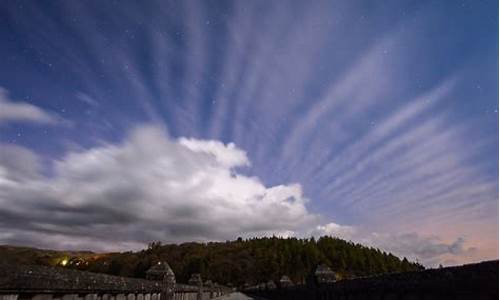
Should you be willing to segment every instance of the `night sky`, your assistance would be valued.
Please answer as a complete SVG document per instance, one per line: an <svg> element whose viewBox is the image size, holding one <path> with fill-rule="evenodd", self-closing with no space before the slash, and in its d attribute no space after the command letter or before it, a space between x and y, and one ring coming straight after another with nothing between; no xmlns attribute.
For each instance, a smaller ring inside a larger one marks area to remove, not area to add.
<svg viewBox="0 0 500 300"><path fill-rule="evenodd" d="M403 255L429 266L456 264L498 258L498 1L79 1L0 1L0 243L60 249L87 249L99 251L142 249L148 242L221 241L234 238L272 235L306 237L330 234Z"/></svg>

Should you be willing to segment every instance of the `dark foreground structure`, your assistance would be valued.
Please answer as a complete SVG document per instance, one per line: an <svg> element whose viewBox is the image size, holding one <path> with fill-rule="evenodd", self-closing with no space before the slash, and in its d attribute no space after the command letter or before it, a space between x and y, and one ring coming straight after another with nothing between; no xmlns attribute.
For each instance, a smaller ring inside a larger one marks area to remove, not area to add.
<svg viewBox="0 0 500 300"><path fill-rule="evenodd" d="M427 270L423 271L383 275L371 277L325 283L320 280L314 284L290 286L271 288L266 284L251 288L244 291L249 295L272 300L383 300L442 300L451 299L455 300L464 299L477 300L490 299L499 300L499 260L461 266Z"/></svg>
<svg viewBox="0 0 500 300"><path fill-rule="evenodd" d="M210 283L203 285L200 275L195 273L193 285L176 284L174 273L165 261L154 266L147 272L148 280L107 275L66 269L58 267L11 265L0 265L0 300L18 300L22 299L45 300L59 299L64 300L200 300L214 298L228 293L232 290L225 287Z"/></svg>

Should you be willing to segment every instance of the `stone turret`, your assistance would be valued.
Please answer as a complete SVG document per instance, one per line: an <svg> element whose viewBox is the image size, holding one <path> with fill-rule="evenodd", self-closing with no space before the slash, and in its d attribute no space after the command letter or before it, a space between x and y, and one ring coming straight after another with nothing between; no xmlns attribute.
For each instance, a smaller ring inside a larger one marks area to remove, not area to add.
<svg viewBox="0 0 500 300"><path fill-rule="evenodd" d="M277 287L273 280L269 280L266 284L266 288L270 290L273 290L277 288Z"/></svg>
<svg viewBox="0 0 500 300"><path fill-rule="evenodd" d="M201 282L202 284L201 274L198 273L193 273L188 281L188 284L194 286L198 286Z"/></svg>
<svg viewBox="0 0 500 300"><path fill-rule="evenodd" d="M336 275L327 265L323 264L318 266L314 274L316 278L317 283L319 284L332 283L336 281Z"/></svg>
<svg viewBox="0 0 500 300"><path fill-rule="evenodd" d="M214 286L213 282L210 280L206 280L204 284L203 285L209 289L209 293L210 297L208 298L213 298L215 297Z"/></svg>
<svg viewBox="0 0 500 300"><path fill-rule="evenodd" d="M203 282L201 276L201 274L197 273L193 274L192 273L191 277L188 282L190 286L191 285L196 286L198 287L197 300L202 300L203 294Z"/></svg>
<svg viewBox="0 0 500 300"><path fill-rule="evenodd" d="M293 286L293 283L289 277L285 275L283 275L280 280L280 282L279 280L280 286L281 288L285 288L288 287Z"/></svg>
<svg viewBox="0 0 500 300"><path fill-rule="evenodd" d="M174 278L175 278L175 276L171 268L167 262L159 262L155 264L152 267L146 271L146 279L151 280L158 280L158 281L162 280L166 276L170 276Z"/></svg>
<svg viewBox="0 0 500 300"><path fill-rule="evenodd" d="M150 280L161 281L162 283L162 290L160 300L171 300L174 298L175 284L176 284L175 275L170 267L167 262L159 262L151 267L146 273L146 278Z"/></svg>

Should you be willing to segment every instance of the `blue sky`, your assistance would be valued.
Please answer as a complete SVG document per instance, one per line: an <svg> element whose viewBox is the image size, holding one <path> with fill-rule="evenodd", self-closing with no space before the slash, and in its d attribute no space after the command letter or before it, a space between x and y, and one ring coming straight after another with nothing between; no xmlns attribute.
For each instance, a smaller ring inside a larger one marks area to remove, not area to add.
<svg viewBox="0 0 500 300"><path fill-rule="evenodd" d="M0 210L5 220L0 222L0 242L48 247L105 250L139 248L152 238L165 241L220 240L236 237L273 234L302 236L330 234L372 245L416 259L428 265L460 263L498 257L498 3L494 1L292 1L137 1L3 1L0 5L0 87ZM119 232L110 242L109 232Z"/></svg>

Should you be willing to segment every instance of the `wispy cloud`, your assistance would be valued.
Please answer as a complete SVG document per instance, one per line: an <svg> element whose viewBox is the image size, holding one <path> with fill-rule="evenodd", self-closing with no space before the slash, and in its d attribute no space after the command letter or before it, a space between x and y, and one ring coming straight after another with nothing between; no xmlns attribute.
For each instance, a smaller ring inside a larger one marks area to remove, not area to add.
<svg viewBox="0 0 500 300"><path fill-rule="evenodd" d="M77 99L78 99L83 102L92 107L97 107L99 106L99 102L87 94L80 92L79 91L76 95Z"/></svg>
<svg viewBox="0 0 500 300"><path fill-rule="evenodd" d="M34 105L25 102L19 101L14 101L10 98L9 93L4 87L0 87L0 124L4 123L15 122L27 122L31 123L52 124L56 124L62 120L55 114Z"/></svg>

